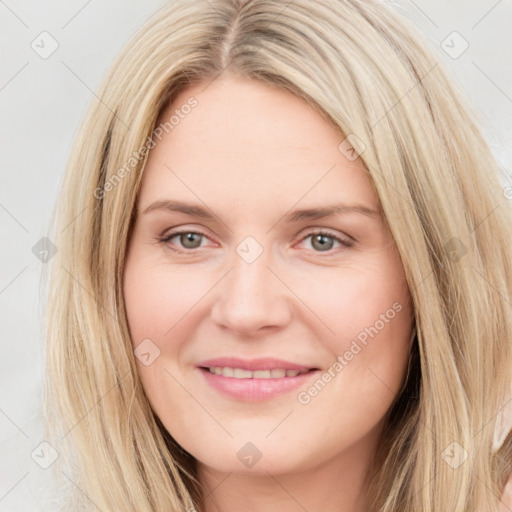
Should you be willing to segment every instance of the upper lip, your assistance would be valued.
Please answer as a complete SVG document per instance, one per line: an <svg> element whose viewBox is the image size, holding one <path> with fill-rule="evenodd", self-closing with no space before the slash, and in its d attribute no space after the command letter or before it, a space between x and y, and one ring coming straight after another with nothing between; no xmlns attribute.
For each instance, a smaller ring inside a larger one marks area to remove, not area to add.
<svg viewBox="0 0 512 512"><path fill-rule="evenodd" d="M198 364L198 367L208 368L219 367L223 367L238 368L251 371L279 369L305 371L316 369L317 367L307 366L276 358L261 358L249 360L232 357L224 357L222 358L218 358L206 360Z"/></svg>

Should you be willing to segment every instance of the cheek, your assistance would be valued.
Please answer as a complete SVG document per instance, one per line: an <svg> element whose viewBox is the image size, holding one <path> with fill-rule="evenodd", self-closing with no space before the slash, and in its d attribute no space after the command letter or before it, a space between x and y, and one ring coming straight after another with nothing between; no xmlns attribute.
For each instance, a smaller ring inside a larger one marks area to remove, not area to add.
<svg viewBox="0 0 512 512"><path fill-rule="evenodd" d="M160 344L170 335L176 337L177 328L182 320L207 291L208 277L202 275L200 271L190 272L182 270L172 270L164 264L141 263L129 260L126 265L124 283L124 295L129 326L134 347L144 339L149 338Z"/></svg>
<svg viewBox="0 0 512 512"><path fill-rule="evenodd" d="M354 266L338 269L328 269L328 272L303 274L295 279L293 285L300 297L307 297L306 305L311 309L326 328L321 330L321 342L329 345L330 351L340 354L349 349L353 340L358 339L363 343L379 335L381 339L387 338L386 348L391 350L396 340L400 341L412 326L412 312L409 292L398 262L391 258L380 258L379 261L359 267Z"/></svg>
<svg viewBox="0 0 512 512"><path fill-rule="evenodd" d="M190 327L191 309L205 293L197 272L194 276L186 272L175 270L171 273L168 265L153 261L142 251L136 249L130 252L125 265L123 290L128 324L132 343L135 353L138 374L152 408L160 415L172 401L177 409L182 404L187 403L187 397L180 394L182 390L171 377L175 372L174 366L178 363L181 349L186 340L186 332ZM149 352L149 357L137 356Z"/></svg>
<svg viewBox="0 0 512 512"><path fill-rule="evenodd" d="M321 340L332 355L332 361L322 381L303 391L299 402L311 408L309 412L320 417L330 415L335 424L346 426L351 431L365 431L383 417L401 388L408 365L410 333L413 323L413 315L409 292L398 262L391 258L376 266L366 266L364 270L353 268L331 273L331 278L320 285L312 280L308 281L310 305L329 329ZM340 406L333 409L332 404Z"/></svg>

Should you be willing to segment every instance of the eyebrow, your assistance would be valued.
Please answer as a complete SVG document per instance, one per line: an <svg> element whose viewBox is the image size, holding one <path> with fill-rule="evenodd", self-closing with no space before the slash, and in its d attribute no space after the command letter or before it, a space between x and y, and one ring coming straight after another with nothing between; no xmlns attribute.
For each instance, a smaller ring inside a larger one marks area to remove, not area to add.
<svg viewBox="0 0 512 512"><path fill-rule="evenodd" d="M352 204L339 203L317 208L298 209L284 215L283 220L288 223L298 222L303 220L312 219L321 219L332 216L337 215L353 213L361 214L376 219L381 219L382 215L379 211L361 204ZM172 212L177 212L206 219L213 219L217 217L207 209L199 205L173 200L158 200L149 205L142 213L147 214L156 210L162 210Z"/></svg>

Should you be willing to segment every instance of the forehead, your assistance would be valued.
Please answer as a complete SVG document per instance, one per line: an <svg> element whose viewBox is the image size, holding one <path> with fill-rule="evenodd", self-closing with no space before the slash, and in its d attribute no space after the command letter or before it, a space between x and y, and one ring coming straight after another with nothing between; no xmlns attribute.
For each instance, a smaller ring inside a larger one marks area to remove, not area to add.
<svg viewBox="0 0 512 512"><path fill-rule="evenodd" d="M318 202L363 200L375 207L379 204L368 175L360 160L350 161L337 149L345 137L337 131L303 99L285 90L258 81L228 75L213 81L195 85L181 92L159 118L159 123L165 123L174 115L174 120L180 119L162 138L151 151L144 173L141 194L141 203L163 197L167 192L193 199L203 196L232 205L238 198L245 208L261 208L264 199L267 207L283 204L290 206L301 199ZM197 103L194 108L181 108L189 103L192 97Z"/></svg>

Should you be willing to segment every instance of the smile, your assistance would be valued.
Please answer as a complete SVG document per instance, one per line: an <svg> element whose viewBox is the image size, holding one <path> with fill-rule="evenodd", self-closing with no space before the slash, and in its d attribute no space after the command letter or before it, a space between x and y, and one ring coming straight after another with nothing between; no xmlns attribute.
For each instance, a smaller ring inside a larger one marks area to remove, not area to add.
<svg viewBox="0 0 512 512"><path fill-rule="evenodd" d="M288 370L276 368L268 370L248 370L234 367L198 367L199 372L207 387L229 399L244 402L257 402L264 401L288 394L302 386L306 386L310 381L318 376L319 370L315 369L305 370Z"/></svg>
<svg viewBox="0 0 512 512"><path fill-rule="evenodd" d="M213 374L236 379L273 379L289 377L295 377L309 372L309 370L300 371L298 370L276 369L264 370L258 370L252 371L240 368L224 367L208 367L207 369Z"/></svg>

